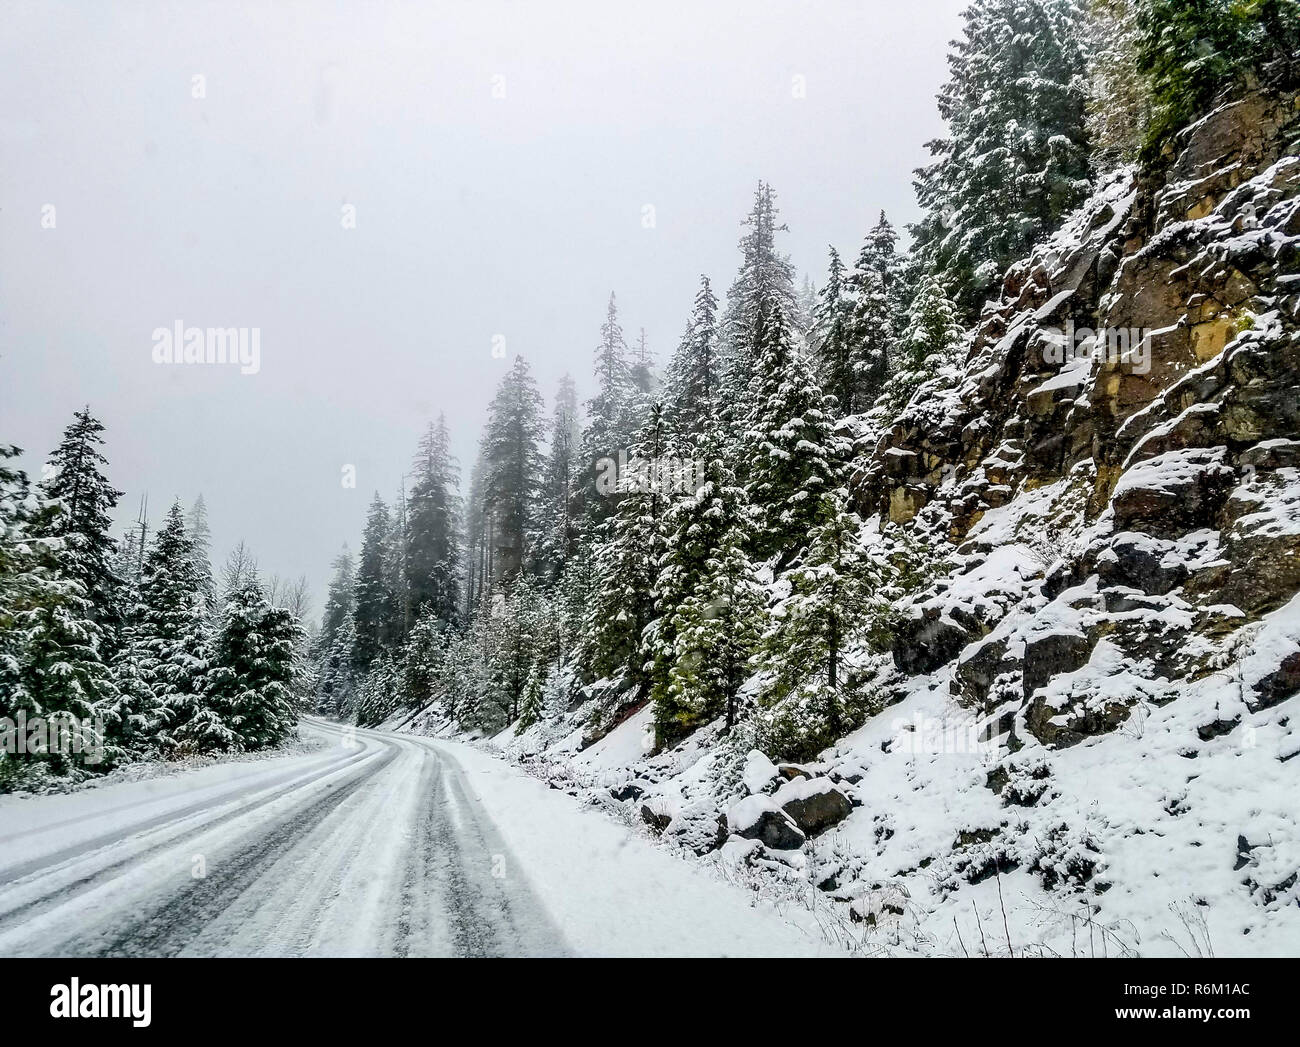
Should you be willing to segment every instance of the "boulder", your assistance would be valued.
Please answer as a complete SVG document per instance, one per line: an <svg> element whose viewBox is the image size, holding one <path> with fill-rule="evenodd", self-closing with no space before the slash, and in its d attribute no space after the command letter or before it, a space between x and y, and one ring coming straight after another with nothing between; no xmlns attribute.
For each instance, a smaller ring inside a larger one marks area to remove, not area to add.
<svg viewBox="0 0 1300 1047"><path fill-rule="evenodd" d="M760 840L766 847L776 850L787 850L800 848L806 840L806 836L791 817L787 814L767 795L755 795L746 798L731 806L725 816L728 832L746 839Z"/></svg>
<svg viewBox="0 0 1300 1047"><path fill-rule="evenodd" d="M672 815L660 809L653 807L648 803L643 803L640 808L640 815L643 821L656 833L662 833L673 820Z"/></svg>
<svg viewBox="0 0 1300 1047"><path fill-rule="evenodd" d="M805 836L814 836L844 820L852 812L852 803L848 796L828 778L796 778L780 788L772 797L774 803L791 818Z"/></svg>
<svg viewBox="0 0 1300 1047"><path fill-rule="evenodd" d="M942 616L933 618L919 616L905 620L896 628L892 653L895 666L907 675L921 675L933 672L957 657L965 646L976 638L951 619Z"/></svg>
<svg viewBox="0 0 1300 1047"><path fill-rule="evenodd" d="M610 789L610 794L615 801L624 802L639 800L645 793L644 783L633 781Z"/></svg>
<svg viewBox="0 0 1300 1047"><path fill-rule="evenodd" d="M1044 686L1054 677L1060 674L1076 671L1088 662L1094 644L1083 634L1072 632L1052 632L1027 641L1025 645L1023 660L1023 692L1026 699L1031 698L1038 689Z"/></svg>

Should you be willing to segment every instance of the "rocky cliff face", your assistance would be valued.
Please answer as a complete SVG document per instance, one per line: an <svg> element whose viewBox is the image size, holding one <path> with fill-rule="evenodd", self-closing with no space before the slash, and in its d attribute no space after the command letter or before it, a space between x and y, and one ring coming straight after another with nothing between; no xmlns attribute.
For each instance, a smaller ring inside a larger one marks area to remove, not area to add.
<svg viewBox="0 0 1300 1047"><path fill-rule="evenodd" d="M1085 684L1081 672L1093 659L1114 653L1142 665L1152 691L1200 678L1215 669L1230 638L1290 602L1300 588L1300 323L1300 105L1295 98L1258 94L1224 107L1182 132L1164 173L1142 179L1129 170L1115 174L1054 240L1007 273L1000 303L987 310L976 333L965 382L937 399L923 391L882 440L860 476L859 501L864 511L945 533L967 565L1021 544L1027 553L997 588L964 607L961 570L918 604L894 654L904 672L931 672L955 660L951 691L964 705L998 719L989 732L1065 745L1125 722L1134 695ZM1300 685L1294 660L1283 660L1251 694L1273 703Z"/></svg>

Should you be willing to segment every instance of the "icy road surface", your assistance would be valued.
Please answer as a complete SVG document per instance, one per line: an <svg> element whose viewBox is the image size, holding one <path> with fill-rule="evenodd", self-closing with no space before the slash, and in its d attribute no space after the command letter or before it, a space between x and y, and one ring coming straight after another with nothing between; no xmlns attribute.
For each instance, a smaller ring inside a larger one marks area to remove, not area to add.
<svg viewBox="0 0 1300 1047"><path fill-rule="evenodd" d="M303 732L327 736L328 746L308 754L244 763L225 763L164 777L39 798L0 800L0 955L113 956L219 955L223 956L736 955L805 955L829 952L809 917L798 927L737 888L631 834L625 827L487 755L457 743L357 729L353 745L335 725L308 721Z"/></svg>

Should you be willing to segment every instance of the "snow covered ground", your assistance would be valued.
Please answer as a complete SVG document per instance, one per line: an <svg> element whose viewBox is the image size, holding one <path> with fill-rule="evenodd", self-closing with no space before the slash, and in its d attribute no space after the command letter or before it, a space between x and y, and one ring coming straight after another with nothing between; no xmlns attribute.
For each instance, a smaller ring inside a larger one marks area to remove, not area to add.
<svg viewBox="0 0 1300 1047"><path fill-rule="evenodd" d="M806 911L779 914L753 894L677 859L617 823L587 814L576 800L464 744L358 729L353 736L336 726L310 720L303 730L328 742L321 750L269 760L224 763L175 775L53 796L0 799L0 955L822 955L833 952Z"/></svg>

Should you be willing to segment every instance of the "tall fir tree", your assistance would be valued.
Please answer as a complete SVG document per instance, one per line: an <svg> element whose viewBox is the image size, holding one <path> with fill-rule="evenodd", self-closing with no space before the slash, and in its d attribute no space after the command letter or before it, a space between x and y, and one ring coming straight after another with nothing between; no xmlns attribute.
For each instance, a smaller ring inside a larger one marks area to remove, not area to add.
<svg viewBox="0 0 1300 1047"><path fill-rule="evenodd" d="M666 747L709 720L729 713L734 721L736 691L745 675L745 662L756 647L763 600L747 557L749 517L745 493L726 464L717 443L701 448L706 460L704 483L691 496L675 500L667 512L664 525L666 536L654 588L654 620L647 630L646 643L650 659L651 692L657 746Z"/></svg>
<svg viewBox="0 0 1300 1047"><path fill-rule="evenodd" d="M947 296L938 278L927 274L922 278L909 310L906 322L896 345L895 356L896 368L886 385L879 407L882 423L897 413L923 384L944 375L955 381L961 362L961 350L965 337L956 304Z"/></svg>
<svg viewBox="0 0 1300 1047"><path fill-rule="evenodd" d="M353 624L355 631L353 654L353 667L359 677L364 677L379 654L393 643L398 633L399 610L391 572L392 519L386 504L377 491L369 509L353 590Z"/></svg>
<svg viewBox="0 0 1300 1047"><path fill-rule="evenodd" d="M619 679L643 691L648 683L646 668L647 657L643 635L652 618L654 583L663 546L663 520L670 496L658 479L654 465L664 459L667 435L662 404L655 404L633 447L627 472L618 478L612 498L617 505L600 530L593 551L595 589L590 593L579 657L588 680Z"/></svg>
<svg viewBox="0 0 1300 1047"><path fill-rule="evenodd" d="M120 579L115 571L117 545L112 535L112 514L122 494L109 483L103 471L108 462L102 452L104 425L90 414L88 406L77 412L45 466L47 475L40 486L43 497L60 509L45 516L45 534L60 539L59 568L64 576L79 583L89 618L99 626L105 653L110 653L122 622Z"/></svg>
<svg viewBox="0 0 1300 1047"><path fill-rule="evenodd" d="M675 447L688 447L714 422L720 390L721 368L718 356L717 303L707 276L701 276L700 286L695 296L692 311L684 334L669 364L666 385L666 419Z"/></svg>
<svg viewBox="0 0 1300 1047"><path fill-rule="evenodd" d="M813 528L820 522L824 494L838 486L848 452L847 442L834 429L835 402L824 394L807 357L794 347L782 309L777 302L762 302L758 317L759 349L750 396L752 408L744 436L745 487L755 517L753 553L758 560L776 556L780 567L797 557Z"/></svg>
<svg viewBox="0 0 1300 1047"><path fill-rule="evenodd" d="M854 268L846 280L849 302L848 332L848 373L844 391L848 399L839 403L844 414L859 414L869 410L882 390L891 372L891 354L895 337L894 322L899 309L899 262L896 250L897 235L882 211L879 220L865 239Z"/></svg>
<svg viewBox="0 0 1300 1047"><path fill-rule="evenodd" d="M491 571L487 577L488 587L513 579L529 563L534 562L544 524L542 481L544 464L541 449L544 428L541 419L543 401L526 361L517 355L491 403L483 440L482 500L490 535Z"/></svg>
<svg viewBox="0 0 1300 1047"><path fill-rule="evenodd" d="M752 208L743 223L745 231L740 241L741 266L728 292L726 307L720 326L720 343L723 362L724 414L737 423L746 411L750 377L757 362L761 338L759 324L761 304L766 303L769 310L776 304L787 318L797 312L793 265L777 246L776 235L789 229L780 221L775 192L768 183L760 182L756 190Z"/></svg>
<svg viewBox="0 0 1300 1047"><path fill-rule="evenodd" d="M449 450L449 438L444 417L440 416L436 425L430 425L423 437L413 465L413 481L408 501L407 525L406 572L410 587L409 601L412 615L416 618L428 607L442 621L450 623L458 619L461 606L458 524L459 510L459 469Z"/></svg>
<svg viewBox="0 0 1300 1047"><path fill-rule="evenodd" d="M595 487L600 462L626 450L630 441L637 400L627 344L619 321L615 295L611 292L594 359L595 395L586 405L587 423L582 435L579 480L573 493L583 527L589 532L606 519L612 507L607 500L599 497Z"/></svg>
<svg viewBox="0 0 1300 1047"><path fill-rule="evenodd" d="M133 620L139 674L161 708L164 720L162 748L184 753L229 749L236 739L206 698L211 657L211 640L206 599L179 502L173 504L146 555Z"/></svg>
<svg viewBox="0 0 1300 1047"><path fill-rule="evenodd" d="M211 535L205 498L200 493L191 507L186 522L194 552L195 563L204 588L210 610L214 614L217 604L211 554Z"/></svg>
<svg viewBox="0 0 1300 1047"><path fill-rule="evenodd" d="M914 246L931 272L945 276L965 317L973 318L985 298L994 291L1009 263L1025 255L1040 238L1050 233L1089 191L1090 167L1085 118L1086 84L1079 0L974 0L964 13L964 33L949 56L949 78L938 96L940 114L947 124L947 136L927 144L934 161L916 172L917 196L925 215L913 229Z"/></svg>
<svg viewBox="0 0 1300 1047"><path fill-rule="evenodd" d="M544 488L543 532L539 551L541 560L540 573L551 580L558 578L573 552L577 534L573 496L573 486L577 475L580 434L576 388L571 377L567 374L562 377L556 396L545 467Z"/></svg>
<svg viewBox="0 0 1300 1047"><path fill-rule="evenodd" d="M856 387L852 334L854 330L853 305L844 264L837 250L830 246L827 279L819 293L811 329L810 345L817 359L819 377L826 392L835 398L838 411L843 415L855 413Z"/></svg>

